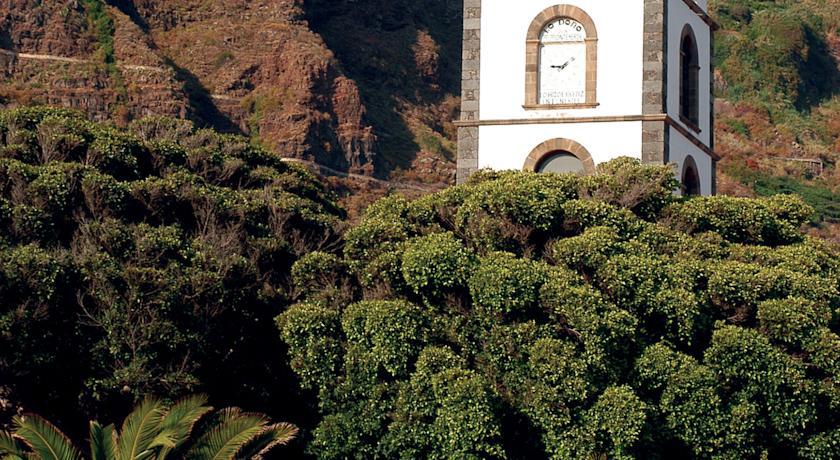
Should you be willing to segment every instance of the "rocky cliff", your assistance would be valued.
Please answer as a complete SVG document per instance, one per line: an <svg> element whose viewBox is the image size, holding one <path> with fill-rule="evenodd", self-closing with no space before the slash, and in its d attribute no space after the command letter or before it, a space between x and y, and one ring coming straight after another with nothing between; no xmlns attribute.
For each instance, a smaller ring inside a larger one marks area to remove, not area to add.
<svg viewBox="0 0 840 460"><path fill-rule="evenodd" d="M283 156L312 160L341 171L388 177L393 173L434 182L447 181L451 175L453 129L450 122L456 103L459 42L450 38L460 30L460 4L449 0L427 0L416 2L375 1L229 0L10 0L0 5L0 101L4 107L44 103L76 108L99 120L113 119L117 124L148 115L165 115L188 118L223 131L246 134Z"/></svg>

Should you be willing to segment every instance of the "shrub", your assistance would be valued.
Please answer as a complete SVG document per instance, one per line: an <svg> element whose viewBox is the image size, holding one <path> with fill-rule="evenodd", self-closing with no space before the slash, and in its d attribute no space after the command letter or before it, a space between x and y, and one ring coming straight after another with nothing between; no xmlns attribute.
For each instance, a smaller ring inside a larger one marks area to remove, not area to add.
<svg viewBox="0 0 840 460"><path fill-rule="evenodd" d="M620 239L615 229L608 227L590 227L582 235L561 239L555 242L552 247L551 258L558 264L564 265L579 272L592 275L600 267L604 264L613 256L623 251Z"/></svg>
<svg viewBox="0 0 840 460"><path fill-rule="evenodd" d="M407 239L409 235L405 226L402 222L383 219L371 219L365 221L346 233L344 251L345 257L357 265L363 264L371 261L378 255L394 248L399 243Z"/></svg>
<svg viewBox="0 0 840 460"><path fill-rule="evenodd" d="M727 262L717 266L709 278L709 294L715 305L724 310L738 308L745 309L746 313L752 313L760 301L777 296L774 292L780 275L778 271L753 264L745 264L737 262Z"/></svg>
<svg viewBox="0 0 840 460"><path fill-rule="evenodd" d="M679 228L689 233L716 232L731 242L751 244L778 245L791 244L802 240L802 236L799 230L812 212L799 198L778 198L751 200L719 196L708 198L698 198L673 205L670 211L674 224Z"/></svg>
<svg viewBox="0 0 840 460"><path fill-rule="evenodd" d="M129 134L108 129L99 129L94 132L96 137L87 152L86 163L95 166L103 172L114 176L119 179L132 179L141 174L140 168L149 159L144 156L148 154L139 141Z"/></svg>
<svg viewBox="0 0 840 460"><path fill-rule="evenodd" d="M803 345L805 349L811 356L811 361L823 372L835 380L840 376L840 336L829 328L823 327L818 330L812 335L808 339ZM833 407L840 403L840 400L837 399L835 394L835 398L832 402ZM834 389L832 385L828 388Z"/></svg>
<svg viewBox="0 0 840 460"><path fill-rule="evenodd" d="M826 308L810 300L795 298L781 300L768 300L759 305L757 317L762 330L769 338L785 345L800 348L806 343L814 339L820 328L828 326L832 313Z"/></svg>
<svg viewBox="0 0 840 460"><path fill-rule="evenodd" d="M341 343L337 338L341 330L340 314L336 311L310 304L298 304L289 308L285 314L278 319L281 335L290 348L289 354L291 366L299 376L304 388L313 389L329 387L333 385L332 376L339 370L341 363ZM317 365L313 367L313 361L317 361Z"/></svg>
<svg viewBox="0 0 840 460"><path fill-rule="evenodd" d="M322 252L313 252L307 254L299 259L292 268L292 279L295 286L310 291L315 291L328 288L342 275L343 266L341 260L334 255Z"/></svg>
<svg viewBox="0 0 840 460"><path fill-rule="evenodd" d="M504 174L497 180L479 182L459 208L456 218L460 228L468 228L471 222L484 215L492 219L505 219L514 224L528 226L538 230L548 231L561 224L563 216L562 205L567 201L577 197L577 179L570 175L543 175L532 173L524 174Z"/></svg>
<svg viewBox="0 0 840 460"><path fill-rule="evenodd" d="M384 442L386 455L391 458L426 458L435 459L458 458L505 458L504 450L500 443L501 425L493 411L493 396L486 381L474 372L464 369L456 356L448 349L426 348L417 359L417 369L397 397L397 409Z"/></svg>
<svg viewBox="0 0 840 460"><path fill-rule="evenodd" d="M530 310L534 308L537 304L540 289L547 277L548 267L542 263L520 259L510 253L492 253L482 259L467 283L476 309L480 315L497 321L504 322L529 316Z"/></svg>
<svg viewBox="0 0 840 460"><path fill-rule="evenodd" d="M784 443L788 442L803 443L803 429L813 429L818 420L817 403L814 392L804 389L806 380L804 365L771 345L769 339L756 331L733 326L726 326L715 331L712 342L705 355L705 360L732 395L750 402L767 413L767 434L773 438L771 442Z"/></svg>
<svg viewBox="0 0 840 460"><path fill-rule="evenodd" d="M423 310L406 302L370 301L349 305L342 315L342 327L351 351L349 353L358 361L347 366L358 365L373 366L370 370L375 372L380 368L395 378L406 377L409 370L409 364L416 358L427 339L428 320L424 316Z"/></svg>
<svg viewBox="0 0 840 460"><path fill-rule="evenodd" d="M726 413L720 396L717 391L717 381L712 370L685 354L673 350L663 342L647 348L637 362L635 372L640 391L644 394L649 394L663 412L665 423L670 435L686 443L692 450L700 455L711 455L725 450L726 433L729 428L730 419Z"/></svg>
<svg viewBox="0 0 840 460"><path fill-rule="evenodd" d="M635 395L632 389L626 386L607 388L595 404L586 415L586 423L588 430L583 436L587 438L594 434L594 449L590 448L596 455L605 454L617 459L631 459L636 457L633 453L641 437L643 429L646 423L646 404Z"/></svg>
<svg viewBox="0 0 840 460"><path fill-rule="evenodd" d="M435 233L412 241L406 247L402 257L402 273L407 284L415 293L433 298L439 298L443 295L466 283L474 263L473 256L462 244L459 240L449 233Z"/></svg>
<svg viewBox="0 0 840 460"><path fill-rule="evenodd" d="M92 215L98 217L104 217L112 214L120 217L126 209L130 190L127 184L119 181L112 176L100 173L97 171L88 171L84 174L81 184L81 192L88 212Z"/></svg>
<svg viewBox="0 0 840 460"><path fill-rule="evenodd" d="M651 167L642 164L639 160L623 157L598 165L597 174L586 179L584 187L585 195L621 208L625 208L644 219L651 220L656 218L663 208L675 200L673 191L678 189L679 185L670 167Z"/></svg>
<svg viewBox="0 0 840 460"><path fill-rule="evenodd" d="M572 200L565 203L562 207L564 215L564 226L566 230L574 234L580 233L591 227L608 227L614 230L623 237L633 236L641 230L641 224L636 216L627 209L618 209L604 202L581 200Z"/></svg>

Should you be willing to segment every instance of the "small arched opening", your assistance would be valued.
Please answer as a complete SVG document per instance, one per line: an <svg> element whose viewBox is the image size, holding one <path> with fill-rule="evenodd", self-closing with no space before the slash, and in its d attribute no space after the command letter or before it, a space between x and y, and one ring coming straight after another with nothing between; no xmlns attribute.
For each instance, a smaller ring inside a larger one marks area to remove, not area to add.
<svg viewBox="0 0 840 460"><path fill-rule="evenodd" d="M687 156L683 164L683 170L681 182L682 182L682 192L684 196L698 196L702 194L700 179L696 163L691 156Z"/></svg>

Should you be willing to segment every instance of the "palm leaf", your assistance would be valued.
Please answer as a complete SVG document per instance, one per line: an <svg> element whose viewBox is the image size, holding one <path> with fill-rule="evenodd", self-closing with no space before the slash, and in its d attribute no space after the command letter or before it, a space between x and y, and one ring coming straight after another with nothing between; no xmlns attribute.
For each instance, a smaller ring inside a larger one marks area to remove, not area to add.
<svg viewBox="0 0 840 460"><path fill-rule="evenodd" d="M208 399L203 394L185 398L175 403L167 412L160 425L160 431L156 439L152 442L152 446L160 446L161 449L157 456L157 460L163 460L173 450L183 445L188 439L196 423L207 413L213 409L205 405Z"/></svg>
<svg viewBox="0 0 840 460"><path fill-rule="evenodd" d="M267 418L261 414L242 413L239 408L228 408L221 411L207 432L200 436L193 447L187 453L187 458L193 460L231 460L235 459L239 451L247 444L262 433L268 424Z"/></svg>
<svg viewBox="0 0 840 460"><path fill-rule="evenodd" d="M90 444L92 460L117 460L117 436L115 428L113 424L103 427L98 422L92 421L90 424Z"/></svg>
<svg viewBox="0 0 840 460"><path fill-rule="evenodd" d="M290 423L282 422L273 425L270 427L274 437L274 443L277 445L286 445L295 439L299 432L298 427Z"/></svg>
<svg viewBox="0 0 840 460"><path fill-rule="evenodd" d="M80 452L76 449L65 435L48 421L36 415L13 417L14 436L23 442L42 460L81 460Z"/></svg>
<svg viewBox="0 0 840 460"><path fill-rule="evenodd" d="M25 454L18 443L10 433L4 431L0 431L0 460L22 460L25 458Z"/></svg>
<svg viewBox="0 0 840 460"><path fill-rule="evenodd" d="M152 441L150 444L150 448L159 448L158 453L157 460L165 457L165 455L161 456L160 453L164 451L170 451L176 448L177 438L174 432L170 430L159 432L157 436Z"/></svg>
<svg viewBox="0 0 840 460"><path fill-rule="evenodd" d="M244 446L236 456L239 459L249 459L262 460L269 451L276 447L287 444L293 440L298 435L298 429L295 425L288 423L277 423L263 428L263 431Z"/></svg>
<svg viewBox="0 0 840 460"><path fill-rule="evenodd" d="M152 455L152 444L158 435L164 414L160 401L148 398L135 408L125 420L119 435L117 452L119 460L143 460Z"/></svg>

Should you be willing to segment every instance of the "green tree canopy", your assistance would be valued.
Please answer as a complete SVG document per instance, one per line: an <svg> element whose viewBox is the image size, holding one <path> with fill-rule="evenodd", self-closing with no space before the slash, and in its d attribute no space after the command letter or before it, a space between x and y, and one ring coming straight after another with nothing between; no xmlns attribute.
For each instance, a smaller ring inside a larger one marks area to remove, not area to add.
<svg viewBox="0 0 840 460"><path fill-rule="evenodd" d="M148 393L171 399L198 389L209 393L214 400L256 406L268 412L296 402L287 397L294 386L283 355L264 350L281 346L272 319L288 301L288 280L293 262L301 255L334 241L334 225L344 216L322 184L303 168L285 163L242 138L196 128L188 122L154 117L133 122L126 131L90 122L67 110L34 108L0 112L0 384L28 409L53 417L77 419L83 416L107 419L124 412Z"/></svg>
<svg viewBox="0 0 840 460"><path fill-rule="evenodd" d="M411 202L394 195L371 206L360 223L346 233L343 251L307 253L292 269L299 298L277 321L302 386L318 397L321 416L309 450L320 458L499 458L610 459L653 458L742 459L775 458L829 459L840 449L840 292L840 258L837 250L800 232L812 211L797 198L786 196L756 200L721 197L675 198L673 172L669 167L646 167L633 160L621 159L600 166L597 174L585 177L511 172L478 174L468 183Z"/></svg>

